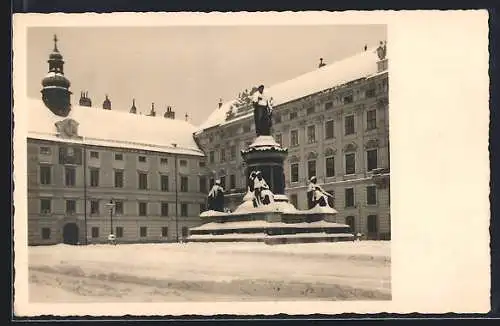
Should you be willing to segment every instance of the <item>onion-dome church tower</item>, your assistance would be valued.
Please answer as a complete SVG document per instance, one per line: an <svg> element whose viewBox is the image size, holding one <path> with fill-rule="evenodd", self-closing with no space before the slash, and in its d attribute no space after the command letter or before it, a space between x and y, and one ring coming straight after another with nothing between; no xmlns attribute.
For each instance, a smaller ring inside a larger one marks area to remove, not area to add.
<svg viewBox="0 0 500 326"><path fill-rule="evenodd" d="M57 42L58 40L56 35L54 35L54 47L52 53L50 54L48 62L49 66L49 71L45 78L43 78L42 83L43 87L41 91L43 101L48 108L56 115L64 117L68 115L71 109L71 102L70 98L72 93L69 90L70 82L64 75L64 60L57 47Z"/></svg>

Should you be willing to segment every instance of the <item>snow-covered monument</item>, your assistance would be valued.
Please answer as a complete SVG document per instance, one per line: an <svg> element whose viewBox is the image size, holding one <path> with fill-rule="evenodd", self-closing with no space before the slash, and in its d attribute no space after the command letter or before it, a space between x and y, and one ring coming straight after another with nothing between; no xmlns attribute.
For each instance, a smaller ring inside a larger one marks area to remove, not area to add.
<svg viewBox="0 0 500 326"><path fill-rule="evenodd" d="M191 228L187 241L193 242L234 241L258 241L270 244L349 240L354 238L348 225L335 223L336 210L328 204L327 194L312 181L310 189L311 198L308 210L299 210L290 203L285 193L285 177L283 164L288 152L287 148L283 148L271 135L272 117L272 97L267 97L262 84L253 94L252 101L256 137L251 145L240 152L246 165L247 192L242 202L233 213L223 209L223 190L217 180L208 196L208 205L211 209L199 215L206 223L200 226Z"/></svg>

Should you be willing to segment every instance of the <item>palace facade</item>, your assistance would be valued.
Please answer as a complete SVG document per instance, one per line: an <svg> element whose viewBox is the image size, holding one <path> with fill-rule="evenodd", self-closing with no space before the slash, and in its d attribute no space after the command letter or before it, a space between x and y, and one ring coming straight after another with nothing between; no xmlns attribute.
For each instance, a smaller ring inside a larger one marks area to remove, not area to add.
<svg viewBox="0 0 500 326"><path fill-rule="evenodd" d="M112 110L110 99L106 96L101 108L92 107L92 101L84 91L80 95L79 105L70 105L70 83L64 74L64 62L56 43L49 57L49 72L42 82L42 95L40 100L30 99L21 105L27 109L28 129L27 143L28 167L28 240L30 245L63 243L82 244L105 242L111 232L116 235L118 242L134 242L179 241L188 235L188 228L200 224L199 215L205 208L206 186L200 185L198 176L203 169L205 160L204 155L195 142L192 135L196 128L187 122L175 119L175 112L169 107L163 117L157 116L153 105L149 115L139 115L133 102L130 113Z"/></svg>
<svg viewBox="0 0 500 326"><path fill-rule="evenodd" d="M28 120L27 150L28 158L28 237L30 245L65 243L82 244L106 242L110 233L116 234L118 242L162 242L179 241L188 236L188 228L202 224L198 215L206 209L206 195L216 179L220 179L226 191L226 206L233 211L240 204L246 189L245 169L240 151L248 147L255 137L250 98L252 91L245 91L232 101L221 103L201 126L195 127L186 121L177 119L171 106L163 115L158 116L153 103L149 115L139 115L134 100L128 113L112 109L111 99L106 95L101 107L95 107L86 92L80 92L79 105L71 105L70 81L64 74L64 61L55 40L54 48L48 59L49 71L42 81L41 99L30 99L18 104L26 108ZM320 185L336 197L331 203L338 210L337 222L349 224L353 232L360 232L372 239L390 239L390 184L388 96L388 62L385 43L376 49L367 49L352 57L330 64L321 63L314 71L265 89L274 100L273 121L273 134L277 142L288 148L289 154L285 163L286 195L299 210L307 207L306 189L310 177L316 176Z"/></svg>
<svg viewBox="0 0 500 326"><path fill-rule="evenodd" d="M316 176L320 185L336 197L331 203L338 210L337 222L350 225L353 232L365 234L369 239L390 239L391 224L390 211L390 182L388 90L388 63L386 43L381 43L377 49L366 49L357 55L328 65L321 62L316 70L290 80L265 88L274 101L273 120L273 134L277 142L288 148L289 154L285 165L286 193L290 201L299 209L307 209L306 189L310 178ZM220 179L227 192L227 205L232 211L237 207L246 191L245 167L239 151L248 147L255 137L252 108L249 97L253 91L245 90L236 100L220 104L195 134L195 139L207 156L207 166L210 171L209 183L213 185L214 179Z"/></svg>

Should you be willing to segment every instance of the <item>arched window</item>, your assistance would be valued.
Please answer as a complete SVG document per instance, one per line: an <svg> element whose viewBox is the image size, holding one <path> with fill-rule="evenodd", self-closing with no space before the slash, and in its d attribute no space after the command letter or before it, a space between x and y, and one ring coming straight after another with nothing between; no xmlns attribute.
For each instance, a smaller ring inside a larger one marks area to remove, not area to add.
<svg viewBox="0 0 500 326"><path fill-rule="evenodd" d="M347 216L345 220L345 224L349 225L350 229L350 232L354 232L355 230L355 217L353 216Z"/></svg>

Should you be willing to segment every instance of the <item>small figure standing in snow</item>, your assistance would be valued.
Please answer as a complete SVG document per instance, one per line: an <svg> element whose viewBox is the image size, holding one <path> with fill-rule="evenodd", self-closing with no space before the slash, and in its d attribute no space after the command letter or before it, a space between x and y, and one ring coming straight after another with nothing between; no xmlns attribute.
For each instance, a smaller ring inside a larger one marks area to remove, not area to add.
<svg viewBox="0 0 500 326"><path fill-rule="evenodd" d="M224 212L224 190L220 184L220 180L216 180L208 195L207 202L208 206L208 210L210 210Z"/></svg>
<svg viewBox="0 0 500 326"><path fill-rule="evenodd" d="M269 99L264 91L264 85L260 85L255 92L252 97L252 102L254 109L254 120L257 137L262 135L269 136L271 131L272 123L272 100Z"/></svg>

